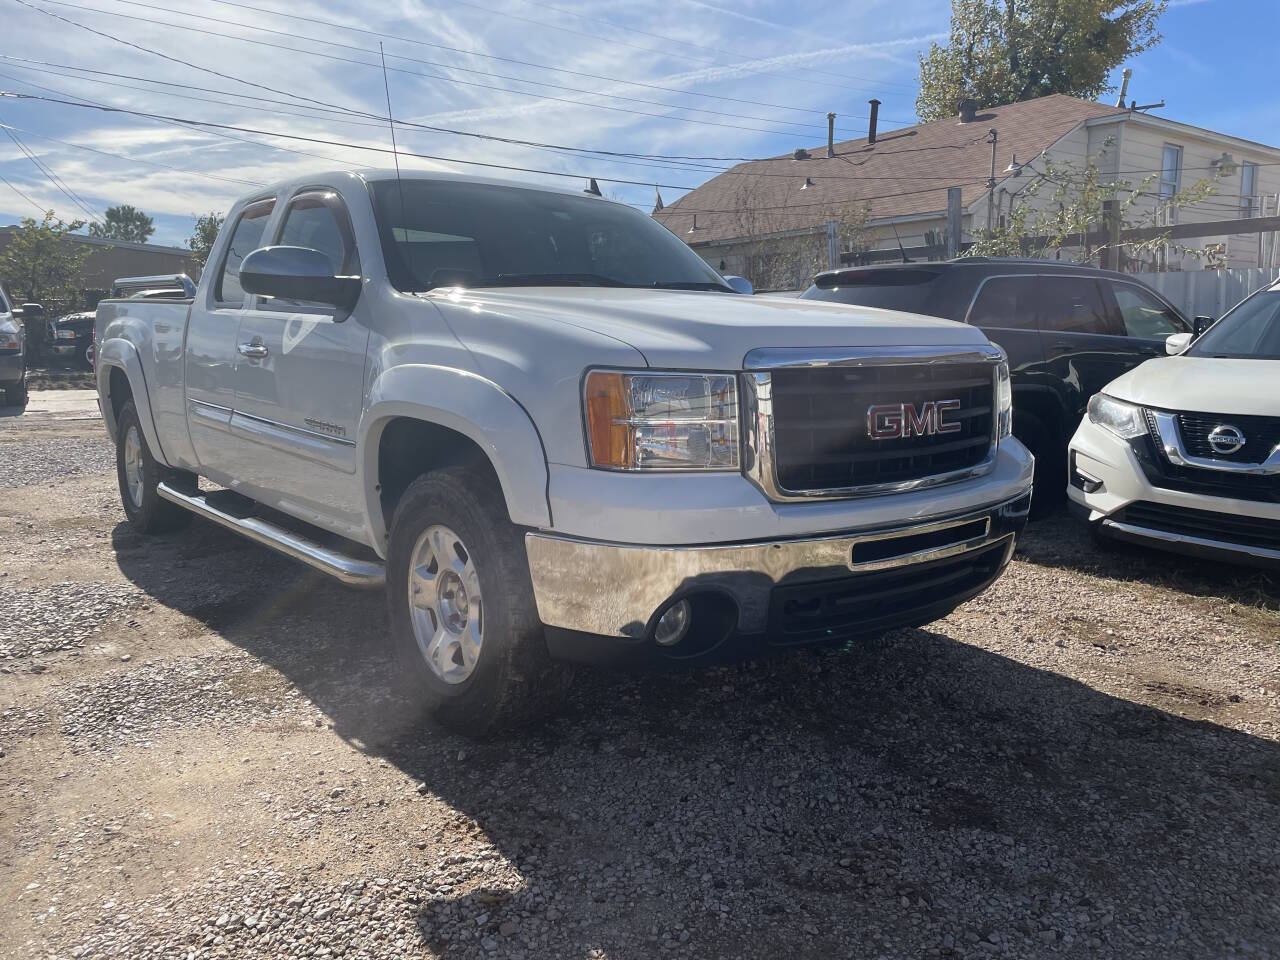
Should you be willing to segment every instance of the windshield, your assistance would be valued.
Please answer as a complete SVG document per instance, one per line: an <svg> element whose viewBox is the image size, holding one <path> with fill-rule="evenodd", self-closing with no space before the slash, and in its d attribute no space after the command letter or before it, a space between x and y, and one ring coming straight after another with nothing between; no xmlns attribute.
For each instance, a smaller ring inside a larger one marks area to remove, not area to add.
<svg viewBox="0 0 1280 960"><path fill-rule="evenodd" d="M1268 291L1249 298L1230 311L1199 338L1184 355L1241 359L1280 359L1280 291L1272 292Z"/></svg>
<svg viewBox="0 0 1280 960"><path fill-rule="evenodd" d="M6 313L10 312L10 305L3 287L0 287L0 313Z"/></svg>
<svg viewBox="0 0 1280 960"><path fill-rule="evenodd" d="M667 229L635 209L595 198L508 186L451 181L404 180L403 205L396 180L374 181L370 187L391 283L402 291L423 291L439 286L620 286L733 292L718 274Z"/></svg>

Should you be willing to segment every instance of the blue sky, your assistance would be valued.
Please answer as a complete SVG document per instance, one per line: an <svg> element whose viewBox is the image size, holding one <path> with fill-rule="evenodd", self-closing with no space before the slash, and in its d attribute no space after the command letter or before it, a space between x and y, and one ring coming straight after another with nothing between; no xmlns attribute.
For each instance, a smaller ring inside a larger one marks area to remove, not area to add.
<svg viewBox="0 0 1280 960"><path fill-rule="evenodd" d="M803 6L774 0L448 0L357 3L346 0L2 0L5 28L0 48L0 89L253 128L264 133L205 133L179 125L66 105L0 98L0 119L89 211L127 202L155 216L155 242L183 245L195 213L226 210L250 186L322 168L389 165L390 156L353 147L388 148L385 105L377 42L385 43L394 116L420 124L600 150L701 157L766 156L825 141L825 112L836 111L839 138L865 135L868 98L881 99L881 129L913 123L918 51L948 31L949 0L816 0ZM1134 60L1130 95L1141 103L1166 100L1162 116L1269 143L1280 143L1280 100L1274 94L1271 42L1276 0L1173 0L1161 23L1164 43ZM714 174L714 164L625 162L404 128L397 133L400 150L600 177L605 193L648 208L657 181L667 202ZM63 218L87 217L6 134L0 133L0 175L20 193L0 182L0 225L51 206ZM490 171L431 160L402 158L403 167ZM341 141L342 146L299 143L272 133ZM575 181L527 172L509 176L567 185ZM604 182L604 177L640 181L631 185Z"/></svg>

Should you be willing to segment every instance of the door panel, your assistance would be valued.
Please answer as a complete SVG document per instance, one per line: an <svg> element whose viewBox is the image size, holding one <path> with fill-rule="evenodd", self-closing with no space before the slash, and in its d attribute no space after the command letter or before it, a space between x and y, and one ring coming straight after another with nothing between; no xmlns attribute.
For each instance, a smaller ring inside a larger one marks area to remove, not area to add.
<svg viewBox="0 0 1280 960"><path fill-rule="evenodd" d="M364 498L356 482L356 437L363 405L364 376L369 330L366 312L359 303L349 316L328 306L256 296L240 318L235 361L235 399L230 431L244 447L239 475L251 486L271 493L263 498L279 509L350 537L363 531ZM345 210L334 193L312 191L293 197L276 232L275 244L311 247L329 255L335 274L358 275L359 263Z"/></svg>
<svg viewBox="0 0 1280 960"><path fill-rule="evenodd" d="M193 302L186 337L184 356L187 425L194 451L202 472L223 482L234 476L233 465L237 452L230 434L230 422L235 394L236 339L245 297L238 281L240 263L248 253L260 246L274 205L273 199L247 205L238 218L211 290Z"/></svg>

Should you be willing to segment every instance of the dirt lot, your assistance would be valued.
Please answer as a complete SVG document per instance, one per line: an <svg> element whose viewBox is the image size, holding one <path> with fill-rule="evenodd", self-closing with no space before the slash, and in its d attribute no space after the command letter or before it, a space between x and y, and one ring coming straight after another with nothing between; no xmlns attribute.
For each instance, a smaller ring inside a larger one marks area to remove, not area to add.
<svg viewBox="0 0 1280 960"><path fill-rule="evenodd" d="M477 745L423 724L390 691L382 597L350 591L199 520L185 534L144 541L123 525L109 449L98 423L36 415L0 420L0 956L20 957L952 957L1280 957L1280 579L1133 550L1100 553L1062 516L1035 525L997 587L943 621L823 656L806 653L686 676L581 676L567 713L541 730Z"/></svg>

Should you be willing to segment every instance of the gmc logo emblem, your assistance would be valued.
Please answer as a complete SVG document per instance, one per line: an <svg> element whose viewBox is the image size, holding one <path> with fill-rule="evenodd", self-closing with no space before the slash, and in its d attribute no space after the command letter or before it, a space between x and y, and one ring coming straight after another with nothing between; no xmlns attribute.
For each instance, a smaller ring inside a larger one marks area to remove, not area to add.
<svg viewBox="0 0 1280 960"><path fill-rule="evenodd" d="M867 410L867 431L870 438L880 440L953 433L961 431L961 424L944 420L947 412L961 408L960 399L928 401L917 407L912 403L872 405Z"/></svg>

